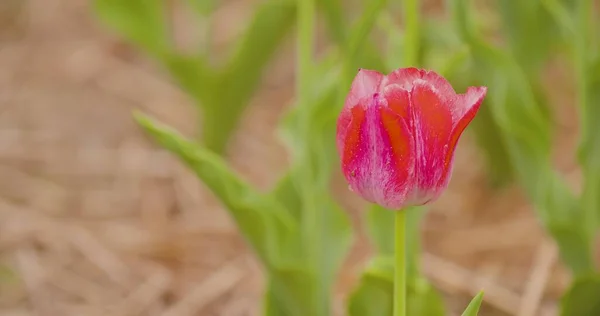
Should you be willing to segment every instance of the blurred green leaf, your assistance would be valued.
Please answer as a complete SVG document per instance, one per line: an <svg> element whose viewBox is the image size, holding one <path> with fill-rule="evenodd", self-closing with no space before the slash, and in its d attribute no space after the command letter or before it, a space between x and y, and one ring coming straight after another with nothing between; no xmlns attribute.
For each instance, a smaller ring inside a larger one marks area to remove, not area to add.
<svg viewBox="0 0 600 316"><path fill-rule="evenodd" d="M489 101L485 100L476 116L467 130L474 136L478 145L482 149L486 162L486 170L491 180L492 184L499 186L509 183L514 177L514 168L511 161L507 146L501 132L502 132L493 116L492 110ZM457 92L464 92L469 86L482 85L477 76L472 75L476 72L473 63L464 62L463 58L470 57L469 53L464 50L456 53L456 60L449 59L447 64L442 69L441 74L451 82Z"/></svg>
<svg viewBox="0 0 600 316"><path fill-rule="evenodd" d="M288 210L295 220L299 221L302 215L302 201L299 195L298 189L293 177L292 173L286 173L279 181L273 190L272 195Z"/></svg>
<svg viewBox="0 0 600 316"><path fill-rule="evenodd" d="M361 277L358 287L352 293L348 302L348 312L350 316L391 316L393 311L393 291L394 273L393 256L377 256L373 258ZM436 290L424 279L419 277L412 280L408 284L407 311L407 315L416 316L440 316L445 315L443 300Z"/></svg>
<svg viewBox="0 0 600 316"><path fill-rule="evenodd" d="M586 232L577 221L580 214L574 213L571 219L571 223L559 223L552 221L546 225L546 228L554 238L560 249L560 256L563 262L577 275L582 275L594 270L594 262L593 255L591 251L592 247L591 242Z"/></svg>
<svg viewBox="0 0 600 316"><path fill-rule="evenodd" d="M344 54L342 73L340 80L340 88L337 101L338 104L343 104L353 76L357 68L362 67L368 67L367 65L359 64L363 59L369 59L370 55L363 54L368 48L362 50L365 46L366 40L368 36L372 31L380 14L386 6L388 0L375 0L367 2L361 17L352 30L347 40L347 44L344 48ZM385 64L381 61L370 59L373 61L381 63L382 68ZM376 70L383 71L383 69L373 69Z"/></svg>
<svg viewBox="0 0 600 316"><path fill-rule="evenodd" d="M315 294L323 290L316 287L320 285L314 274L308 266L290 269L286 268L269 269L268 274L268 285L264 305L265 316L294 316L317 315L327 315L329 306L319 306L315 299Z"/></svg>
<svg viewBox="0 0 600 316"><path fill-rule="evenodd" d="M511 48L518 62L529 71L537 71L546 59L552 46L559 40L559 30L556 26L552 18L540 1L504 0L499 0L500 11L503 21L502 25Z"/></svg>
<svg viewBox="0 0 600 316"><path fill-rule="evenodd" d="M331 38L337 43L343 47L346 42L346 31L347 27L345 22L344 11L342 5L342 1L338 0L320 0L317 2L323 10Z"/></svg>
<svg viewBox="0 0 600 316"><path fill-rule="evenodd" d="M217 5L217 0L186 0L186 1L193 10L202 16L208 16L213 12Z"/></svg>
<svg viewBox="0 0 600 316"><path fill-rule="evenodd" d="M584 169L584 178L583 191L581 199L582 207L589 212L594 212L596 224L591 228L592 232L597 228L600 217L600 184L600 136L598 132L597 122L600 120L600 92L598 88L600 85L600 58L596 58L594 62L590 63L590 67L586 73L586 81L581 83L585 85L584 90L587 95L585 109L582 115L582 134L579 148L578 157L581 165Z"/></svg>
<svg viewBox="0 0 600 316"><path fill-rule="evenodd" d="M143 48L156 57L160 56L167 51L167 47L169 38L166 27L164 12L164 0L130 0L126 1L116 0L94 0L94 6L95 10L98 15L104 22L117 31L121 33L127 38Z"/></svg>
<svg viewBox="0 0 600 316"><path fill-rule="evenodd" d="M537 213L545 227L557 241L562 257L576 275L588 273L593 267L591 251L591 237L588 232L589 223L569 188L553 168L550 161L552 144L551 124L548 115L539 104L541 97L537 94L535 82L511 55L483 41L471 24L465 22L471 19L467 0L452 0L454 19L463 40L470 46L475 66L473 72L479 82L489 87L485 105L490 107L491 116L500 129L502 138L519 181L535 205Z"/></svg>
<svg viewBox="0 0 600 316"><path fill-rule="evenodd" d="M234 54L224 70L224 87L223 92L234 91L236 93L224 93L222 96L226 104L237 104L249 98L260 83L260 79L266 65L273 56L282 41L291 29L295 19L295 8L294 1L284 0L270 0L263 3L257 8L252 20L243 36L240 40Z"/></svg>
<svg viewBox="0 0 600 316"><path fill-rule="evenodd" d="M219 84L218 78L214 70L208 66L203 58L196 56L188 56L176 53L170 53L164 55L163 61L166 67L182 89L187 93L194 98L198 105L204 108L211 107L219 107L220 105L213 98L213 92Z"/></svg>
<svg viewBox="0 0 600 316"><path fill-rule="evenodd" d="M202 135L204 144L210 149L218 153L223 153L226 148L226 144L238 123L243 111L259 85L268 62L271 59L293 24L295 17L295 6L293 1L271 0L262 3L257 9L249 26L239 42L235 52L217 79L212 79L219 84L211 86L213 101L205 110Z"/></svg>
<svg viewBox="0 0 600 316"><path fill-rule="evenodd" d="M587 276L581 277L575 280L568 291L562 299L561 306L561 311L560 315L567 316L577 316L600 315L600 300L598 300L598 295L600 292L600 275L589 275Z"/></svg>
<svg viewBox="0 0 600 316"><path fill-rule="evenodd" d="M471 302L469 304L463 313L462 316L477 316L482 302L483 300L484 293L480 292L479 294L475 296Z"/></svg>
<svg viewBox="0 0 600 316"><path fill-rule="evenodd" d="M501 186L510 182L514 176L513 168L508 151L499 127L496 123L488 106L487 102L484 101L477 115L469 128L477 141L479 147L483 149L486 161L486 169L490 176L493 185Z"/></svg>
<svg viewBox="0 0 600 316"><path fill-rule="evenodd" d="M297 225L287 212L279 211L284 208L273 200L254 191L250 185L242 181L225 163L220 157L188 140L170 128L159 124L143 114L136 113L135 117L137 121L161 146L175 154L203 181L228 209L243 234L266 264L276 265L280 263L283 258L297 258L298 244L294 244L293 239L297 232Z"/></svg>
<svg viewBox="0 0 600 316"><path fill-rule="evenodd" d="M567 35L571 35L575 34L575 27L573 19L569 11L568 7L563 4L561 0L541 0L540 3L548 12L554 19L556 24L561 26L563 30L565 30Z"/></svg>

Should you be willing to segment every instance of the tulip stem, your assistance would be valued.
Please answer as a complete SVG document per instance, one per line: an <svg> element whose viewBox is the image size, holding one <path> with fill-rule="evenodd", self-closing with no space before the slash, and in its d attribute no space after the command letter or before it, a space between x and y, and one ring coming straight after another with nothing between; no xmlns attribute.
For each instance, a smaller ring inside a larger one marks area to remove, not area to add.
<svg viewBox="0 0 600 316"><path fill-rule="evenodd" d="M396 212L395 217L395 269L394 292L394 305L393 303L394 316L406 316L407 306L407 267L406 260L407 256L406 241L406 210L401 210Z"/></svg>

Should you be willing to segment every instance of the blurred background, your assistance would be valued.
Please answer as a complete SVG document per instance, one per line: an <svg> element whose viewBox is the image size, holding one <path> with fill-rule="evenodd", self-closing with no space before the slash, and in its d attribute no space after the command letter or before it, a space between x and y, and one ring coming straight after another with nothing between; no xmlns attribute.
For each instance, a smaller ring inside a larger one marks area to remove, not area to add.
<svg viewBox="0 0 600 316"><path fill-rule="evenodd" d="M259 315L263 284L260 267L222 206L194 175L173 156L150 142L130 116L134 108L148 113L188 135L198 133L198 113L191 100L157 62L101 24L89 2L80 0L0 0L0 316L41 315L101 315L228 316ZM557 315L556 303L570 281L569 272L558 262L556 245L546 236L524 194L516 183L494 189L486 175L484 158L476 145L470 128L459 142L453 178L444 196L432 205L423 227L423 272L444 295L448 308L457 316L471 297L483 288L486 292L482 315ZM269 189L289 164L289 157L274 132L294 97L295 40L291 31L268 63L261 81L227 147L227 158L235 170L259 188ZM557 116L554 163L574 187L581 180L573 153L577 144L577 122L568 64L550 61L544 72ZM244 30L259 0L220 0L211 14L210 37L214 63ZM345 299L372 250L359 227L360 233L336 285L334 307L338 315L343 315ZM173 1L169 13L177 42L184 50L200 35L190 10ZM347 190L338 174L338 196L357 224L364 201ZM442 12L443 1L423 1L423 11L434 17ZM328 41L320 37L318 47L325 47Z"/></svg>

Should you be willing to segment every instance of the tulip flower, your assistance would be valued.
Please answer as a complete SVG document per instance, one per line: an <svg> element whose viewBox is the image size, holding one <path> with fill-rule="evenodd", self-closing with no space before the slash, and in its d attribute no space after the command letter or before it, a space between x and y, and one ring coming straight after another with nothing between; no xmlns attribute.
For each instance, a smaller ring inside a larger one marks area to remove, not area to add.
<svg viewBox="0 0 600 316"><path fill-rule="evenodd" d="M465 94L457 94L449 82L435 72L414 68L401 68L386 76L376 71L361 69L354 80L337 123L337 146L341 159L342 170L351 190L369 201L390 209L400 210L407 207L422 205L437 199L448 185L452 171L455 148L462 133L475 116L486 94L487 87L469 87Z"/></svg>

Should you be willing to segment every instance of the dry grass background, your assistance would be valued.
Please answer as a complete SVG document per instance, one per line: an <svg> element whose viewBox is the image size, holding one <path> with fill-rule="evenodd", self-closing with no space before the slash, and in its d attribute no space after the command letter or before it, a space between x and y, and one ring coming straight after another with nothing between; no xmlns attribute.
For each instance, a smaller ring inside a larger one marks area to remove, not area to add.
<svg viewBox="0 0 600 316"><path fill-rule="evenodd" d="M0 264L0 316L41 315L100 315L229 316L258 315L262 287L260 268L221 206L201 184L171 156L148 142L130 118L131 109L143 109L186 133L194 133L196 115L189 99L157 67L111 36L97 24L86 0L1 0L0 5ZM455 316L478 290L486 289L484 315L556 315L556 300L570 279L565 270L557 264L556 248L545 237L524 197L516 186L494 191L486 185L482 160L468 134L460 142L454 176L448 191L433 207L423 228L424 241L423 268L433 283L443 291ZM273 132L279 119L293 95L293 46L288 44L273 63L263 88L255 98L230 147L231 164L248 180L267 189L285 168L288 159ZM224 1L215 18L218 45L224 45L237 33L248 13L249 1ZM341 315L346 297L370 251L362 231L336 287L336 312ZM575 128L572 110L562 108L559 148L571 148ZM340 185L339 193L358 226L359 212L364 204ZM556 163L567 173L573 168L571 160L559 158Z"/></svg>

